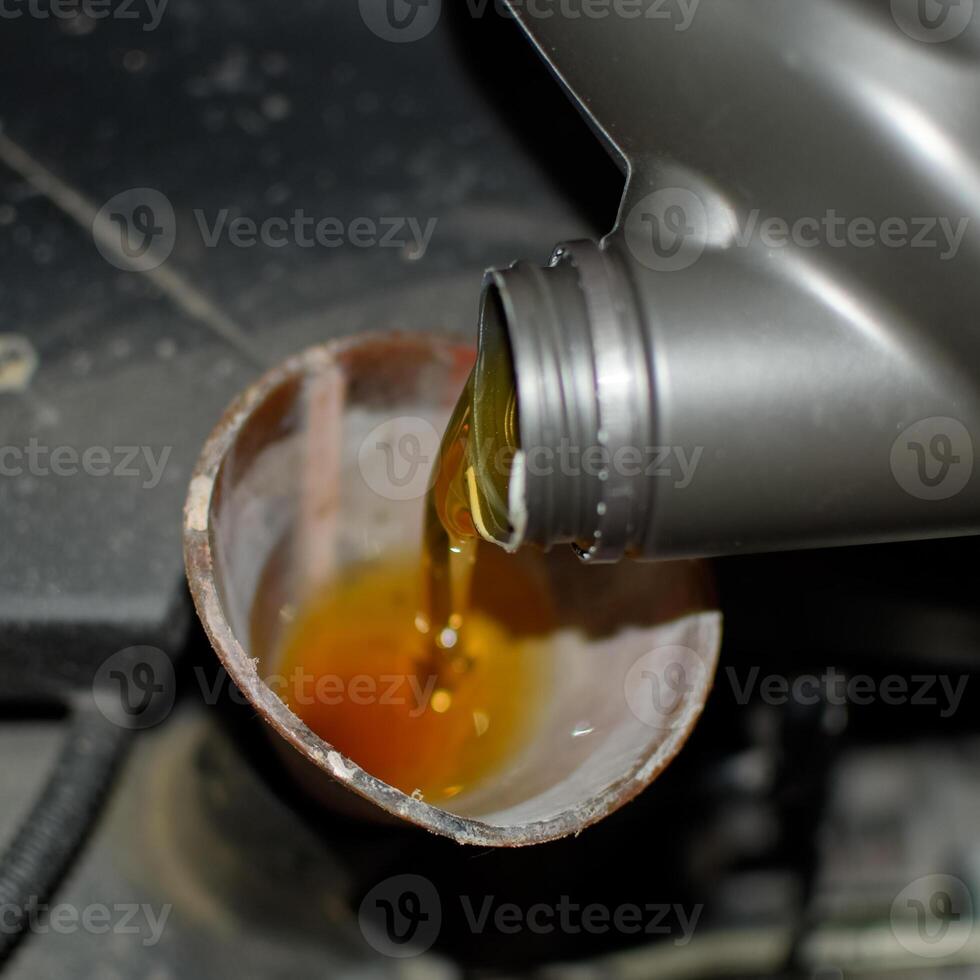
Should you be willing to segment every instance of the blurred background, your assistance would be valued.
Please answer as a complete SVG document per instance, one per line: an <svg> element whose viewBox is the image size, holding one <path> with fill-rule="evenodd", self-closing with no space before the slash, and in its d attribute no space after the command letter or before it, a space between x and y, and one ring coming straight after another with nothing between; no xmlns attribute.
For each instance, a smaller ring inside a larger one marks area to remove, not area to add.
<svg viewBox="0 0 980 980"><path fill-rule="evenodd" d="M579 838L514 852L468 850L408 828L357 824L313 808L296 794L253 716L219 671L187 598L180 552L180 512L199 447L235 393L289 353L332 337L369 329L443 330L474 338L482 270L523 257L545 263L556 241L599 236L612 226L624 180L515 25L494 6L453 5L414 43L394 43L353 0L4 2L0 16L0 915L0 974L13 978L434 977L980 977L980 942L972 902L980 875L980 642L975 544L956 540L715 562L726 632L719 675L706 713L686 750L646 794ZM138 658L163 657L155 716L125 728L109 725L90 697L94 680ZM380 896L401 912L413 942L392 945L364 915L367 896Z"/></svg>

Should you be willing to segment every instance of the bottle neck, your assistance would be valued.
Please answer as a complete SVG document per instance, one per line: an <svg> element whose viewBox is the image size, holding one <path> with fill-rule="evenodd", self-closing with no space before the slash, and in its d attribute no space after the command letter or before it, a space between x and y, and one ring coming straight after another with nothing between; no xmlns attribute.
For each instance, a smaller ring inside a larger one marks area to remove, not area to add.
<svg viewBox="0 0 980 980"><path fill-rule="evenodd" d="M548 268L525 263L488 273L482 300L478 360L474 383L474 417L493 415L478 408L500 398L492 372L480 366L498 363L497 352L509 350L516 393L517 446L506 484L510 548L528 542L544 548L571 542L583 558L592 562L615 561L640 546L654 482L643 478L643 452L652 441L650 365L625 265L614 250L584 240L559 248ZM477 472L499 469L499 463L488 456L501 442L477 431Z"/></svg>

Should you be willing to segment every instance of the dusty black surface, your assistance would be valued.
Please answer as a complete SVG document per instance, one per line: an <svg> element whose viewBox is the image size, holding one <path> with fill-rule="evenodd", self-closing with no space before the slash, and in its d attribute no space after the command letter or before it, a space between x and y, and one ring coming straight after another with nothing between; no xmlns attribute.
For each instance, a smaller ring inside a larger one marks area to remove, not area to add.
<svg viewBox="0 0 980 980"><path fill-rule="evenodd" d="M835 829L869 845L887 823L892 878L903 884L921 870L922 854L902 847L918 830L931 840L927 872L966 868L974 842L950 814L976 814L974 710L961 709L953 724L926 709L858 711L829 725L823 711L745 711L722 682L692 743L664 778L638 801L579 840L512 854L469 852L406 830L350 824L306 806L283 777L258 725L224 690L216 705L204 705L215 667L188 607L180 556L180 512L191 467L203 440L231 396L267 365L310 343L368 327L443 328L473 336L481 271L523 256L544 261L558 240L600 233L612 224L621 178L510 22L449 12L427 39L399 46L373 35L350 0L290 3L170 0L155 30L140 19L0 18L0 336L20 361L0 366L0 446L22 454L0 459L25 471L0 476L0 842L10 837L50 767L63 726L34 705L88 690L96 667L121 647L150 643L180 661L178 710L137 742L94 835L55 900L77 906L135 902L172 910L161 938L36 930L4 970L12 979L396 976L400 966L369 949L357 928L355 909L372 884L397 873L422 874L437 883L447 907L442 937L415 976L459 975L459 964L521 969L643 944L641 937L472 933L462 924L457 898L534 901L705 903L705 922L792 920L810 878L830 767L842 746L882 745L870 774L897 773L890 816L843 809ZM969 542L727 562L719 569L728 628L724 662L794 673L846 660L852 672L946 671L973 677L977 646L975 549ZM201 231L222 209L255 219L288 216L437 219L429 248L237 246L224 236L211 248ZM135 187L155 190L174 208L174 248L161 273L126 272L96 248L91 221L106 202ZM131 445L167 461L157 481L142 454L133 475L103 476L29 472L23 457L31 446L108 449L116 466ZM905 742L943 738L941 779L928 746L912 759ZM916 788L931 773L929 794Z"/></svg>

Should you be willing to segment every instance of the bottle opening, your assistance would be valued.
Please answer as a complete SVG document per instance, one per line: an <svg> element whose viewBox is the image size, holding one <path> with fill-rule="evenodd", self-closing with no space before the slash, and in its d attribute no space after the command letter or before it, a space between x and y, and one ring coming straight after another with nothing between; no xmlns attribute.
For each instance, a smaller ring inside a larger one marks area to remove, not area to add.
<svg viewBox="0 0 980 980"><path fill-rule="evenodd" d="M491 281L484 290L480 316L478 353L471 389L471 472L470 501L475 525L481 536L514 551L521 543L526 522L519 410L514 362L503 299L497 285Z"/></svg>

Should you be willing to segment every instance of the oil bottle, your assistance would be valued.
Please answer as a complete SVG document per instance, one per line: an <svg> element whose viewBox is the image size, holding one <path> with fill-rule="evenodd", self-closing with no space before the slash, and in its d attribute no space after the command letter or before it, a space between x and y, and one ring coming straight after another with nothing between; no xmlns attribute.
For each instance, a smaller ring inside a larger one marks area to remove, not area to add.
<svg viewBox="0 0 980 980"><path fill-rule="evenodd" d="M968 109L980 100L980 76L959 72L960 59L980 48L980 18L917 22L913 3L872 18L861 5L702 0L689 24L662 17L539 18L515 3L513 15L622 168L627 182L615 228L605 239L560 245L547 268L524 262L487 274L478 339L484 367L509 358L509 368L477 371L471 395L474 421L489 420L474 446L472 502L482 517L477 533L504 546L572 544L586 561L674 558L980 533L980 480L974 458L980 431L980 236L980 137ZM503 471L495 456L501 445L512 453Z"/></svg>

